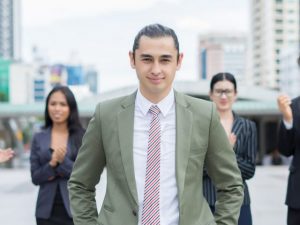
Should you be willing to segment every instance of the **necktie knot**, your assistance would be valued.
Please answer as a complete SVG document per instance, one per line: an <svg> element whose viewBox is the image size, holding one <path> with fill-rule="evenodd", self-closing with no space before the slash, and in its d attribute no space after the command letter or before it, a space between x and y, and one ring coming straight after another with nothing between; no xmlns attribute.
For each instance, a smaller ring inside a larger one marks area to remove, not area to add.
<svg viewBox="0 0 300 225"><path fill-rule="evenodd" d="M149 110L152 115L156 116L160 113L160 109L159 108L157 105L152 105Z"/></svg>

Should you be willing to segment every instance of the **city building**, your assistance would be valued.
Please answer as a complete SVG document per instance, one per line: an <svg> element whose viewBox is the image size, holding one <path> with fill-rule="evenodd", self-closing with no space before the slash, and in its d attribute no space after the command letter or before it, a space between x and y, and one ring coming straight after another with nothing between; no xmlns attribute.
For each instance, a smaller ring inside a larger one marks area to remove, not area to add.
<svg viewBox="0 0 300 225"><path fill-rule="evenodd" d="M33 97L33 101L36 102L44 102L46 98L47 95L51 89L51 82L50 69L49 67L50 66L37 64L35 67L33 79L33 92L31 96Z"/></svg>
<svg viewBox="0 0 300 225"><path fill-rule="evenodd" d="M246 56L247 52L246 45L247 44L245 36L240 34L209 34L201 36L200 43L200 58L199 62L200 66L200 79L206 79L210 80L213 75L220 72L228 72L233 74L239 82L245 82L246 66Z"/></svg>
<svg viewBox="0 0 300 225"><path fill-rule="evenodd" d="M81 65L72 65L56 64L52 65L42 64L37 64L12 63L8 60L0 60L0 101L8 102L11 104L20 104L43 103L45 100L50 90L57 85L68 85L72 90L77 100L97 94L97 89L98 73L90 67L86 67Z"/></svg>
<svg viewBox="0 0 300 225"><path fill-rule="evenodd" d="M14 105L15 104L20 104L33 103L33 84L34 68L32 65L26 64L16 63L14 63L10 65L9 81L9 103Z"/></svg>
<svg viewBox="0 0 300 225"><path fill-rule="evenodd" d="M0 102L8 102L9 100L9 81L10 69L11 61L9 60L4 60L0 58Z"/></svg>
<svg viewBox="0 0 300 225"><path fill-rule="evenodd" d="M86 66L85 73L85 82L88 86L89 87L89 91L93 93L94 94L98 94L99 92L98 84L99 80L99 76L97 71L91 66L87 67Z"/></svg>
<svg viewBox="0 0 300 225"><path fill-rule="evenodd" d="M20 0L0 0L0 58L12 60L20 60L21 56L21 17Z"/></svg>
<svg viewBox="0 0 300 225"><path fill-rule="evenodd" d="M295 46L283 50L280 57L280 84L279 82L280 91L287 94L292 98L293 98L300 95L300 75L299 66L297 61L299 56L299 51L297 47L298 47L296 44Z"/></svg>
<svg viewBox="0 0 300 225"><path fill-rule="evenodd" d="M283 50L299 44L299 0L251 0L251 38L250 43L252 51L251 62L252 63L251 70L251 78L252 84L274 89L278 90L280 86L281 58L281 54Z"/></svg>
<svg viewBox="0 0 300 225"><path fill-rule="evenodd" d="M79 65L66 65L66 68L65 66L68 75L67 76L67 84L70 85L83 85L84 83L84 75L85 77L83 66Z"/></svg>

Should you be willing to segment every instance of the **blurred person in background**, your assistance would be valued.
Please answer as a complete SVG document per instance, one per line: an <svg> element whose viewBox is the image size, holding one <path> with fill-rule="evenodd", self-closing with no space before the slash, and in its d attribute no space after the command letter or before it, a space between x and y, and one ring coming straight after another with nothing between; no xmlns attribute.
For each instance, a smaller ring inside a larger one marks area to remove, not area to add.
<svg viewBox="0 0 300 225"><path fill-rule="evenodd" d="M0 149L0 163L6 162L13 158L15 154L14 151L10 148L6 148L8 149Z"/></svg>
<svg viewBox="0 0 300 225"><path fill-rule="evenodd" d="M289 169L290 171L288 180L288 184L286 200L285 202L288 207L287 220L288 225L300 225L300 193L299 195L300 187L300 96L292 100L286 94L282 94L277 97L278 108L282 115L282 120L280 124L278 142L279 140L278 149L279 147L279 152L285 156L293 156L293 158ZM300 67L300 55L297 62Z"/></svg>
<svg viewBox="0 0 300 225"><path fill-rule="evenodd" d="M84 131L80 122L77 104L74 95L68 87L64 86L56 86L51 90L46 99L45 114L45 124L42 130L34 135L32 142L30 160L31 168L31 177L34 184L40 186L36 206L36 217L37 225L73 225L72 216L70 210L67 186L67 182L70 176L74 162L76 158L81 142Z"/></svg>
<svg viewBox="0 0 300 225"><path fill-rule="evenodd" d="M246 181L254 176L256 163L257 141L257 135L255 123L239 116L232 110L232 106L237 98L237 84L233 75L229 73L219 73L214 75L210 84L210 98L216 105L220 118L221 123L226 132L230 143L235 153L237 162L243 179L244 187L244 200L241 209L238 224L241 225L252 225L252 218L250 206L250 196ZM203 177L203 193L211 208L213 213L215 210L216 197L217 193L212 181L205 169Z"/></svg>

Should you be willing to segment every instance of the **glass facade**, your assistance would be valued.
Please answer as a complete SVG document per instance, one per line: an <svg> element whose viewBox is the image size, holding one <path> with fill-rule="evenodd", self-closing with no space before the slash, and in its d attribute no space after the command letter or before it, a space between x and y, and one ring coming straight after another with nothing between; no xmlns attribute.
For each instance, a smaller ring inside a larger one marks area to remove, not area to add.
<svg viewBox="0 0 300 225"><path fill-rule="evenodd" d="M11 61L7 60L4 60L0 59L0 102L8 102L9 100L9 79L10 67Z"/></svg>

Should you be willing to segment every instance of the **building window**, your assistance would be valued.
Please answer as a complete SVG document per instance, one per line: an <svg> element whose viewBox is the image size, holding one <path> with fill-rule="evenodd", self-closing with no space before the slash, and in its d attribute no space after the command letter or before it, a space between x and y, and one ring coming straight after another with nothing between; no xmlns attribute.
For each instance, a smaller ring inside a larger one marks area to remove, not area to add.
<svg viewBox="0 0 300 225"><path fill-rule="evenodd" d="M295 22L295 20L288 20L289 25L290 24L294 24Z"/></svg>

